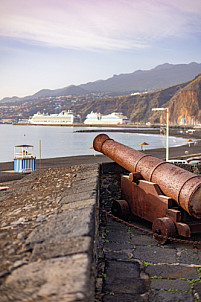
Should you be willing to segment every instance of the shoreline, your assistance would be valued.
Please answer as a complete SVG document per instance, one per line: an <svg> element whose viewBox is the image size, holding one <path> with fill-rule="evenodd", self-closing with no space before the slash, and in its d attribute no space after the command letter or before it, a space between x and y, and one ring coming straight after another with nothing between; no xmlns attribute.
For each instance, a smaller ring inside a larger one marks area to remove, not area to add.
<svg viewBox="0 0 201 302"><path fill-rule="evenodd" d="M113 162L111 159L104 155L88 155L78 156L62 157L41 159L41 162L38 158L36 161L36 170L40 170L52 168L59 168L68 167L85 164L84 165L107 163ZM189 158L195 156L201 156L201 140L195 145L188 146L187 144L182 146L172 147L169 148L169 159L182 159ZM21 179L28 174L26 173L14 172L14 162L5 162L0 164L0 183ZM143 151L139 151L148 154L160 159L165 160L166 154L166 148L159 148L157 149L150 149ZM190 152L187 154L185 153Z"/></svg>
<svg viewBox="0 0 201 302"><path fill-rule="evenodd" d="M94 163L104 162L111 161L108 157L100 153L95 155L82 155L74 156L56 157L50 158L36 159L36 168L40 168L40 163L42 168L47 168L50 166L61 167L65 165L70 165L70 164L74 165L82 163L90 163L91 160ZM196 143L197 144L191 143L189 148L188 143L178 146L173 147L169 147L169 159L178 158L187 158L193 156L197 156L201 154L201 136L199 139L196 135L197 140ZM137 150L146 154L150 154L161 159L165 159L166 147L162 148L148 149L143 151ZM13 170L14 161L10 161L6 162L0 162L0 171L6 171ZM192 138L196 137L191 136Z"/></svg>
<svg viewBox="0 0 201 302"><path fill-rule="evenodd" d="M97 154L95 155L82 155L76 156L58 157L52 158L36 159L36 170L41 169L56 168L68 166L73 166L83 164L92 164L96 163L98 164L106 162L112 162L111 159L102 154ZM179 133L178 129L170 129L169 136L181 137L183 138L196 140L196 144L191 143L189 148L188 142L187 144L169 148L169 159L180 159L189 158L195 156L201 156L201 130L196 130L194 134L183 133ZM14 160L9 162L0 162L0 182L5 182L11 180L15 180L20 179L26 175L25 173L14 172ZM144 151L139 151L148 154L160 159L165 160L166 156L166 148L158 148L156 149L148 149ZM150 130L144 130L139 131L139 129L122 129L123 132L133 132L155 134L159 134L159 130L154 129ZM96 132L96 130L92 128L92 132ZM114 130L117 132L118 130Z"/></svg>

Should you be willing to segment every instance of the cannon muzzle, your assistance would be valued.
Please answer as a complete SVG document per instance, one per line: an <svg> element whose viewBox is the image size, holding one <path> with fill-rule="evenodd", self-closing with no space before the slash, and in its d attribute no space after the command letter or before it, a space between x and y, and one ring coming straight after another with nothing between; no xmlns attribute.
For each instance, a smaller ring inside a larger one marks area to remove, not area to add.
<svg viewBox="0 0 201 302"><path fill-rule="evenodd" d="M132 172L140 172L143 178L148 181L158 184L162 192L176 201L176 203L189 213L189 214L201 220L201 177L174 165L144 153L131 148L115 141L105 134L100 134L94 138L93 146L95 150L101 152L129 171Z"/></svg>

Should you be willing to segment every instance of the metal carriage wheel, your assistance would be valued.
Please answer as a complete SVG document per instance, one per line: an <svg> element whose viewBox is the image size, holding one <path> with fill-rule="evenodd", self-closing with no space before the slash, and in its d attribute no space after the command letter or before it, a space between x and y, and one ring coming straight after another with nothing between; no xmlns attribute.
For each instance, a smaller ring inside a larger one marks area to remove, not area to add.
<svg viewBox="0 0 201 302"><path fill-rule="evenodd" d="M163 218L156 218L153 223L152 225L153 237L161 244L165 244L168 240L167 236L168 237L175 237L177 233L176 230L175 224L174 223L170 218L166 217L161 217ZM161 237L157 235L162 235ZM162 237L163 236L165 237Z"/></svg>
<svg viewBox="0 0 201 302"><path fill-rule="evenodd" d="M111 209L112 214L117 217L124 220L128 220L129 217L131 213L129 205L127 201L125 200L117 200L113 201Z"/></svg>

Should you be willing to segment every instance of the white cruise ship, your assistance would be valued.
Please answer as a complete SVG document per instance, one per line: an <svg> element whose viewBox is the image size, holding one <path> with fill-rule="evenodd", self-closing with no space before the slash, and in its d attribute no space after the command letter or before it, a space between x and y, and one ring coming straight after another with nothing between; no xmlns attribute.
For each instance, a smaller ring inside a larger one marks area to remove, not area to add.
<svg viewBox="0 0 201 302"><path fill-rule="evenodd" d="M84 123L84 124L88 124L92 125L97 124L102 125L100 124L111 125L115 125L128 124L129 122L128 118L121 113L122 112L114 112L108 115L103 115L100 113L96 113L92 111L91 113L87 115L85 120Z"/></svg>
<svg viewBox="0 0 201 302"><path fill-rule="evenodd" d="M65 110L57 114L49 114L51 115L46 114L42 114L39 112L35 114L29 119L29 123L31 124L42 125L66 125L75 123L77 120L76 116L74 115L72 111L65 111Z"/></svg>

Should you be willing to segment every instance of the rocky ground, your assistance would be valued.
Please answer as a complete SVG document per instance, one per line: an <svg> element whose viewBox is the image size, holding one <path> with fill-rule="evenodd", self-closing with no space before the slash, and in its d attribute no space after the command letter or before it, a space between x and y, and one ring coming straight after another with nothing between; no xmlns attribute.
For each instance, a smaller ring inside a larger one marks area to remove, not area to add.
<svg viewBox="0 0 201 302"><path fill-rule="evenodd" d="M11 271L29 261L31 254L25 245L25 242L28 236L39 224L56 216L61 209L61 205L59 202L63 193L67 188L71 187L81 169L80 165L71 167L50 169L44 170L38 170L25 177L20 180L0 184L0 186L8 186L9 190L0 193L0 221L1 225L0 230L0 248L1 252L0 257L0 278L6 275Z"/></svg>

